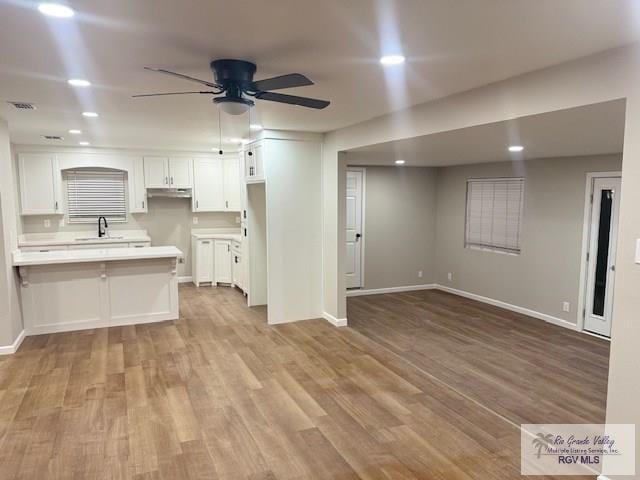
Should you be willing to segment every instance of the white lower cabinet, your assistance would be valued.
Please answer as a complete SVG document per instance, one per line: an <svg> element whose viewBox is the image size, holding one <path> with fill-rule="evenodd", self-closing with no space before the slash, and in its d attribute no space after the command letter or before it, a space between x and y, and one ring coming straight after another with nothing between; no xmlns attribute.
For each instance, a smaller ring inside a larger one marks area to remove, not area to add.
<svg viewBox="0 0 640 480"><path fill-rule="evenodd" d="M233 284L232 273L231 242L227 240L215 240L214 252L215 276L215 283L224 283Z"/></svg>
<svg viewBox="0 0 640 480"><path fill-rule="evenodd" d="M192 241L192 269L193 283L199 287L201 283L214 283L214 240L210 239L198 239Z"/></svg>
<svg viewBox="0 0 640 480"><path fill-rule="evenodd" d="M233 242L231 251L232 255L231 261L232 269L232 283L239 288L244 291L244 267L242 261L242 257L241 246L237 242Z"/></svg>
<svg viewBox="0 0 640 480"><path fill-rule="evenodd" d="M228 234L222 234L223 239L215 236L217 234L207 235L199 233L192 236L192 281L198 287L204 283L211 284L212 286L221 285L237 286L244 290L244 283L245 275L242 266L242 242L237 239L230 239Z"/></svg>

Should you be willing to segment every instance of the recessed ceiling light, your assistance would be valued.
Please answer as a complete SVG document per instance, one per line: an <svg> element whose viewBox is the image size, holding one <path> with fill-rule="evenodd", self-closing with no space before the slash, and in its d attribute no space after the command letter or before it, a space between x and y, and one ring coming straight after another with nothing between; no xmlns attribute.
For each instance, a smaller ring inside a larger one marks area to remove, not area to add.
<svg viewBox="0 0 640 480"><path fill-rule="evenodd" d="M405 58L403 55L397 54L393 54L395 55L387 55L380 58L380 63L383 65L397 65L402 64L405 62Z"/></svg>
<svg viewBox="0 0 640 480"><path fill-rule="evenodd" d="M82 115L86 117L94 118L99 116L98 113L94 112L83 112Z"/></svg>
<svg viewBox="0 0 640 480"><path fill-rule="evenodd" d="M404 160L398 159L400 160L395 160L395 164L400 165L401 165L405 164L405 160Z"/></svg>
<svg viewBox="0 0 640 480"><path fill-rule="evenodd" d="M86 141L82 141L78 142L79 145L84 146L89 146L90 144L90 142Z"/></svg>
<svg viewBox="0 0 640 480"><path fill-rule="evenodd" d="M263 126L259 124L251 124L250 126L250 130L255 131L259 131L263 129Z"/></svg>
<svg viewBox="0 0 640 480"><path fill-rule="evenodd" d="M91 85L91 84L88 80L82 79L70 79L69 78L68 83L69 84L76 87L87 87Z"/></svg>
<svg viewBox="0 0 640 480"><path fill-rule="evenodd" d="M69 7L65 5L54 3L40 3L38 6L38 10L43 14L54 17L63 18L68 18L74 16L75 12Z"/></svg>
<svg viewBox="0 0 640 480"><path fill-rule="evenodd" d="M524 150L524 147L520 145L511 145L513 146L509 146L508 149L511 152L520 152Z"/></svg>
<svg viewBox="0 0 640 480"><path fill-rule="evenodd" d="M82 134L82 131L78 129L70 129L68 132L68 133L76 135L81 134Z"/></svg>

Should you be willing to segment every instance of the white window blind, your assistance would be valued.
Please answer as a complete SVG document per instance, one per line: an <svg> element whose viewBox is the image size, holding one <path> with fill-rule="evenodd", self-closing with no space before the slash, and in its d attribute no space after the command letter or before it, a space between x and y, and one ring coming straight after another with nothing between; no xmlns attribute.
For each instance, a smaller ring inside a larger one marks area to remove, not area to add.
<svg viewBox="0 0 640 480"><path fill-rule="evenodd" d="M125 173L121 171L102 169L82 169L68 171L66 175L67 185L68 219L70 223L84 223L97 221L98 216L105 216L109 222L126 222Z"/></svg>
<svg viewBox="0 0 640 480"><path fill-rule="evenodd" d="M465 246L514 253L520 253L524 186L524 178L504 178L502 179L475 179L467 181L466 227L465 240Z"/></svg>

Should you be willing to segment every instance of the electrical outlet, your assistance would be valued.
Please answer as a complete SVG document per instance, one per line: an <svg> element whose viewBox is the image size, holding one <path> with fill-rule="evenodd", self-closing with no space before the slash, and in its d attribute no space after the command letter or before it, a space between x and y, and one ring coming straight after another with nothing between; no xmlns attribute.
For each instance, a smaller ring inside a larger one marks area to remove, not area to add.
<svg viewBox="0 0 640 480"><path fill-rule="evenodd" d="M192 223L195 225L199 224L198 223L198 218L199 217L196 216L192 217Z"/></svg>
<svg viewBox="0 0 640 480"><path fill-rule="evenodd" d="M423 276L423 272L424 271L420 270L418 272L418 278L422 278Z"/></svg>
<svg viewBox="0 0 640 480"><path fill-rule="evenodd" d="M447 276L448 280L448 281L452 281L453 277L453 276L452 272L448 272Z"/></svg>
<svg viewBox="0 0 640 480"><path fill-rule="evenodd" d="M240 216L236 216L235 218L235 222L236 224L240 224L241 220Z"/></svg>
<svg viewBox="0 0 640 480"><path fill-rule="evenodd" d="M562 310L565 312L569 312L570 310L570 303L568 302L563 302Z"/></svg>
<svg viewBox="0 0 640 480"><path fill-rule="evenodd" d="M44 227L46 228L50 228L51 226L51 220L49 219L44 219Z"/></svg>

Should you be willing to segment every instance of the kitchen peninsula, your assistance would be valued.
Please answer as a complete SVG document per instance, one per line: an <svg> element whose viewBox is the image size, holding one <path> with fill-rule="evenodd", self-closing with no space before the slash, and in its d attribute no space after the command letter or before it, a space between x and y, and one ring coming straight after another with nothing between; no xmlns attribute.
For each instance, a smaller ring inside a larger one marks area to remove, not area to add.
<svg viewBox="0 0 640 480"><path fill-rule="evenodd" d="M18 268L21 284L21 298L24 321L25 334L29 335L114 326L136 324L179 319L177 264L183 253L175 246L157 247L125 247L115 248L105 245L105 248L40 251L16 251L13 255L13 265Z"/></svg>

